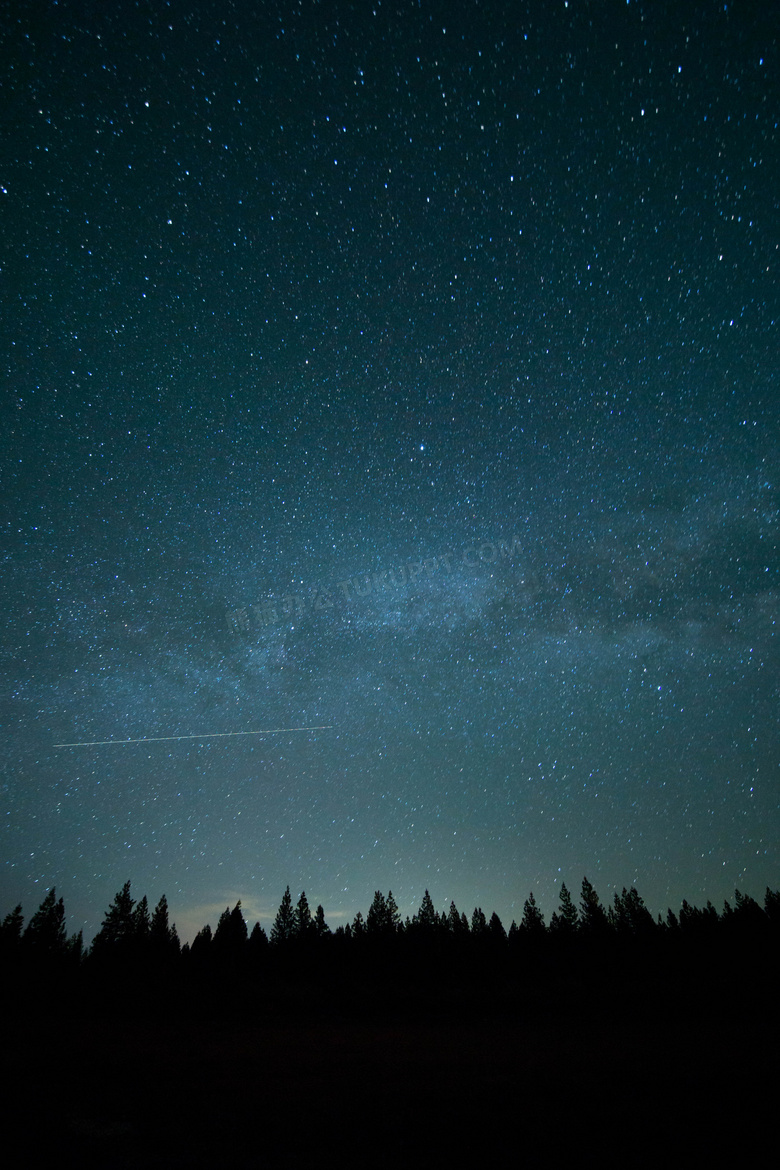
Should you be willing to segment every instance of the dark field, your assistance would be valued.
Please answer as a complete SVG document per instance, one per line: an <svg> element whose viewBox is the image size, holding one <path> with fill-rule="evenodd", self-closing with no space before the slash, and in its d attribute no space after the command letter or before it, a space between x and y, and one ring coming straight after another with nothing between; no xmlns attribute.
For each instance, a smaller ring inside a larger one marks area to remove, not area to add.
<svg viewBox="0 0 780 1170"><path fill-rule="evenodd" d="M777 1129L777 1015L766 1012L756 994L717 1008L717 994L700 1003L649 1003L632 1007L628 996L562 1005L528 1003L503 1013L450 1002L437 1010L431 994L416 1019L366 1012L329 1018L322 1009L307 1023L305 999L283 1018L252 1002L233 1006L230 1018L150 1021L109 1018L16 1018L4 1029L6 1135L21 1135L30 1164L130 1167L366 1165L401 1166L540 1164L595 1158L635 1165L660 1159L672 1165L731 1149L744 1159Z"/></svg>

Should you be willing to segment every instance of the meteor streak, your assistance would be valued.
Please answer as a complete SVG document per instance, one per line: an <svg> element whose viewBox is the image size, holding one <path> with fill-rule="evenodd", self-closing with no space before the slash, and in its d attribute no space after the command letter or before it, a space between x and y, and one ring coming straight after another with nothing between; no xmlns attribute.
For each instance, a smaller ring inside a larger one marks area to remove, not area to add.
<svg viewBox="0 0 780 1170"><path fill-rule="evenodd" d="M121 745L194 739L202 740L225 737L266 735L282 733L331 729L333 725L296 727L250 731L236 731L225 733L211 733L158 737L145 737L121 740L87 741L68 743L57 743L52 746L56 748L61 748L81 746L102 746L110 744Z"/></svg>

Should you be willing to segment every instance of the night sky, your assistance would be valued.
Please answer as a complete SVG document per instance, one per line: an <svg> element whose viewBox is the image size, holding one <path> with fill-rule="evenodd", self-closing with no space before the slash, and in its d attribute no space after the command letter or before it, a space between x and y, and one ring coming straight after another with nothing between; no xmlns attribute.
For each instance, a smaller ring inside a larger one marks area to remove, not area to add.
<svg viewBox="0 0 780 1170"><path fill-rule="evenodd" d="M391 888L403 915L415 913L427 887L438 909L498 911L507 928L532 889L548 917L564 880L577 896L585 873L604 900L634 883L653 912L780 886L778 286L780 195L777 13L769 3L483 2L105 3L16 1L0 15L2 330L2 809L0 915L21 901L28 917L52 884L88 940L123 882L155 902L165 892L183 939L240 898L248 919L269 926L288 882L337 927ZM202 738L70 747L55 744L175 736Z"/></svg>

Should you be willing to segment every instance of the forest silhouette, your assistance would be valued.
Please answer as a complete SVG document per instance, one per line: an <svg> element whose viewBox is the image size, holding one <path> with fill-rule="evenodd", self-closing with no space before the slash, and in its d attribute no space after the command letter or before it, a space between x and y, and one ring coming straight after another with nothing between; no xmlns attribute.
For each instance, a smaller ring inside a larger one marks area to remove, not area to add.
<svg viewBox="0 0 780 1170"><path fill-rule="evenodd" d="M376 891L366 915L330 930L321 904L312 912L304 891L294 903L288 885L268 935L258 921L250 932L239 902L225 908L214 929L207 923L190 944L181 945L164 894L151 910L146 895L135 901L128 880L109 906L92 944L86 947L81 932L67 936L64 901L52 887L26 925L19 905L0 923L0 964L20 1003L35 997L43 986L58 988L63 1003L81 1012L135 1013L142 1002L149 1012L231 1015L239 989L248 993L264 985L275 990L274 1009L278 1015L305 995L311 1012L350 1014L436 1013L435 1004L467 998L471 1012L511 1012L517 1008L516 988L534 986L535 995L544 997L552 987L586 983L592 996L651 978L658 994L676 995L687 979L710 985L713 978L776 963L780 949L780 892L766 888L763 906L738 890L719 913L709 900L702 909L683 900L679 911L654 918L635 887L614 894L611 904L603 904L589 879L583 878L578 905L565 884L561 886L558 905L547 924L532 892L524 903L522 917L506 929L499 916L476 907L469 917L454 904L438 912L427 889L415 915L402 918L392 892ZM132 992L129 998L116 995L122 985Z"/></svg>
<svg viewBox="0 0 780 1170"><path fill-rule="evenodd" d="M64 902L52 888L27 923L19 905L0 924L0 961L8 1003L2 1050L9 1111L32 1153L63 1166L304 1166L338 1158L339 1165L443 1165L525 1158L544 1161L640 1148L649 1157L692 1142L698 1156L736 1144L743 1158L776 1114L778 1021L776 983L780 953L780 892L767 889L762 905L740 891L720 910L688 904L655 918L633 886L604 904L586 877L576 900L564 884L549 924L530 893L520 920L506 928L496 913L437 910L427 890L415 915L403 919L392 893L376 892L366 914L331 930L321 905L312 910L304 892L295 901L287 887L269 931L245 921L240 901L182 946L163 895L152 909L146 897L134 899L129 881L116 893L91 944L67 932Z"/></svg>

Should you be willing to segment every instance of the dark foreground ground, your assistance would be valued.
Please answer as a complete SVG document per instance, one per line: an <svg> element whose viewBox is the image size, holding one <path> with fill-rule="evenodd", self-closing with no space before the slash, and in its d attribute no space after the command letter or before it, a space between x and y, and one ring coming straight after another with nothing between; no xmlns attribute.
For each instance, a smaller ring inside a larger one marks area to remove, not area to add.
<svg viewBox="0 0 780 1170"><path fill-rule="evenodd" d="M766 991L746 991L739 1003L733 985L722 1003L716 989L699 1002L690 991L678 1001L670 990L656 1003L648 986L639 1002L632 995L577 998L577 988L511 1006L438 1003L432 991L423 1010L329 1012L321 1003L312 1019L304 994L280 1011L260 1002L233 1003L222 1018L137 1019L103 1015L26 1013L5 1024L2 1048L6 1143L21 1139L24 1156L13 1165L129 1167L424 1166L560 1165L563 1161L679 1165L716 1153L748 1165L767 1138L774 1158L780 1121L778 1090L778 1013L761 1002Z"/></svg>

